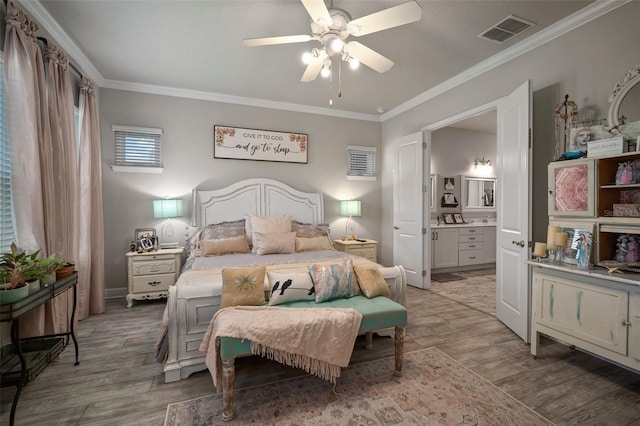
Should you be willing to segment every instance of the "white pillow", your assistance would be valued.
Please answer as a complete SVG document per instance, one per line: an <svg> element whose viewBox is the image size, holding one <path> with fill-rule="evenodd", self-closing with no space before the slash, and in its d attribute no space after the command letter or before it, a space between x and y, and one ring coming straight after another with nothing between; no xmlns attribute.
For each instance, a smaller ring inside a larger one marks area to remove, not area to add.
<svg viewBox="0 0 640 426"><path fill-rule="evenodd" d="M283 273L267 272L269 282L271 290L268 305L277 305L287 302L303 300L315 300L315 292L313 282L309 273Z"/></svg>
<svg viewBox="0 0 640 426"><path fill-rule="evenodd" d="M250 244L253 244L253 252L257 252L255 248L255 232L264 233L291 232L291 216L258 216L249 214L245 216L249 223L247 231L247 236L251 235Z"/></svg>
<svg viewBox="0 0 640 426"><path fill-rule="evenodd" d="M258 255L273 254L282 254L295 253L295 246L296 232L272 232L266 233L254 231L253 251Z"/></svg>

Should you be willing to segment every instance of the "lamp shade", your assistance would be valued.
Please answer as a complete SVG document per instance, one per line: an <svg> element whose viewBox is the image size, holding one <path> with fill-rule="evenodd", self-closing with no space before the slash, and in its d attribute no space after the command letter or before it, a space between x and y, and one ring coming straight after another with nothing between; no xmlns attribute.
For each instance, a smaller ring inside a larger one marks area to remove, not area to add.
<svg viewBox="0 0 640 426"><path fill-rule="evenodd" d="M340 200L340 216L361 216L361 200Z"/></svg>
<svg viewBox="0 0 640 426"><path fill-rule="evenodd" d="M158 199L153 201L153 206L154 218L173 218L182 216L182 199Z"/></svg>

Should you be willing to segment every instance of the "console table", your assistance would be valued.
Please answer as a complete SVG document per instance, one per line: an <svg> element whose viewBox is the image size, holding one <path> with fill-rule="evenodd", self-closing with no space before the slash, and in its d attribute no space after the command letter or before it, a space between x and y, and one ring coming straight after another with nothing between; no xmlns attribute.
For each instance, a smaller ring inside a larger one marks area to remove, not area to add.
<svg viewBox="0 0 640 426"><path fill-rule="evenodd" d="M14 424L16 407L23 387L37 376L64 348L68 343L69 335L72 339L75 347L75 365L79 365L78 354L78 343L74 331L74 325L77 297L77 271L68 277L61 279L50 285L46 286L15 303L0 305L0 322L11 322L11 345L2 348L2 369L0 375L1 386L17 386L13 401L10 416L10 425ZM73 304L69 327L69 332L55 334L23 339L20 338L20 319L30 311L68 290L73 288Z"/></svg>

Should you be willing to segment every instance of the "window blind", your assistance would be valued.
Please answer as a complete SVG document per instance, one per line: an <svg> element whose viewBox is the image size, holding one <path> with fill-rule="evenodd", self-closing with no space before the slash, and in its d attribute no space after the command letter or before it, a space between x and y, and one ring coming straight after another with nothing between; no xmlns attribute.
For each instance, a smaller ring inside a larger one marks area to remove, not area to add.
<svg viewBox="0 0 640 426"><path fill-rule="evenodd" d="M162 129L124 126L113 125L112 129L114 133L116 150L115 155L115 164L119 166L140 166L161 167L161 141Z"/></svg>
<svg viewBox="0 0 640 426"><path fill-rule="evenodd" d="M376 177L376 153L377 149L375 147L353 146L348 146L348 170L347 175L349 176Z"/></svg>
<svg viewBox="0 0 640 426"><path fill-rule="evenodd" d="M15 241L15 226L11 179L11 164L6 123L5 102L4 80L1 76L3 69L3 58L0 54L0 250L4 252L8 251L12 242Z"/></svg>

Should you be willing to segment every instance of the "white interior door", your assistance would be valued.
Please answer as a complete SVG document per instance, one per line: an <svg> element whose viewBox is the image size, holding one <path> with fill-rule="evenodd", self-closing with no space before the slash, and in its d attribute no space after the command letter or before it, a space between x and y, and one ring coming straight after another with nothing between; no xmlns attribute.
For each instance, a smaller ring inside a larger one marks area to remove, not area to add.
<svg viewBox="0 0 640 426"><path fill-rule="evenodd" d="M404 266L407 276L408 284L420 288L425 288L426 269L429 264L426 254L431 254L425 246L423 211L428 211L428 207L424 209L424 189L426 185L423 185L423 143L422 132L403 137L396 141L398 162L394 175L394 239L393 243L394 259L394 264Z"/></svg>
<svg viewBox="0 0 640 426"><path fill-rule="evenodd" d="M531 109L530 82L528 81L498 103L497 160L497 210L496 307L496 316L526 342L529 342L530 296L527 261L528 257L528 244L530 232L530 162L529 132L531 120Z"/></svg>

